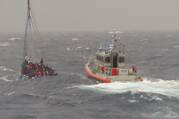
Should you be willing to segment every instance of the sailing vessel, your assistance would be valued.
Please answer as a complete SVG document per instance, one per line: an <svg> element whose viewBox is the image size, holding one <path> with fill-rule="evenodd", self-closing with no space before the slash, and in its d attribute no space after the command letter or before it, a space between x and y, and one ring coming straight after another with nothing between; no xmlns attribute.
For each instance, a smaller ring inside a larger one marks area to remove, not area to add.
<svg viewBox="0 0 179 119"><path fill-rule="evenodd" d="M33 42L34 34L39 35L38 39L39 37L40 39L40 33L36 24L35 21L32 10L30 4L30 0L27 0L27 17L25 29L24 43L23 54L23 61L21 65L20 79L41 79L45 76L56 76L57 74L53 68L48 66L47 64L44 64L44 59L41 57L39 61L35 61L34 53L32 45L35 45L31 42Z"/></svg>
<svg viewBox="0 0 179 119"><path fill-rule="evenodd" d="M138 75L138 72L136 66L128 66L128 65L125 60L126 60L126 58L125 45L121 43L117 37L120 32L116 31L114 32L110 32L112 35L112 40L108 41L110 42L104 45L100 45L100 46L95 55L96 56L94 56L90 58L85 66L85 71L87 76L92 78L96 80L104 83L108 83L118 81L124 82L133 81L143 81L143 79L142 77Z"/></svg>

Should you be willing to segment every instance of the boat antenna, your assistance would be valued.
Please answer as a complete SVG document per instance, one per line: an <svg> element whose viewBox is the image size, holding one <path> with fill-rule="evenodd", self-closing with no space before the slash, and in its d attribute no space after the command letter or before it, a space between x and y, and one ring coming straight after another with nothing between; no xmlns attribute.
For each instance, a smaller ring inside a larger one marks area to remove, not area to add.
<svg viewBox="0 0 179 119"><path fill-rule="evenodd" d="M120 30L113 30L113 31L109 32L109 34L111 34L113 44L115 45L116 42L118 42L118 40L120 39L120 37L118 37L118 34L122 34L123 32L121 32ZM117 37L118 37L118 38Z"/></svg>
<svg viewBox="0 0 179 119"><path fill-rule="evenodd" d="M31 10L30 5L30 0L27 0L28 7L27 12L28 12L28 16L30 16L29 12L30 14L30 8Z"/></svg>
<svg viewBox="0 0 179 119"><path fill-rule="evenodd" d="M119 52L123 54L125 54L125 45L119 41L120 39L119 35L117 34L121 34L124 33L119 30L114 30L108 33L111 34L112 40L113 48L117 50ZM118 49L116 49L116 48L117 48Z"/></svg>

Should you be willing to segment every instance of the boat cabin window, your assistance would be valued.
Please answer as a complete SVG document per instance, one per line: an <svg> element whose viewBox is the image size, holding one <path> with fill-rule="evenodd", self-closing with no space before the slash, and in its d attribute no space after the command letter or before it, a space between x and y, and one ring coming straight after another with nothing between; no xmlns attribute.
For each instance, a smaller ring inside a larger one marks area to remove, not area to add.
<svg viewBox="0 0 179 119"><path fill-rule="evenodd" d="M119 63L124 63L125 62L125 58L123 57L119 57L118 60Z"/></svg>
<svg viewBox="0 0 179 119"><path fill-rule="evenodd" d="M110 57L105 57L105 62L108 63L110 62Z"/></svg>
<svg viewBox="0 0 179 119"><path fill-rule="evenodd" d="M124 69L119 70L123 73L125 73L129 71L125 69Z"/></svg>
<svg viewBox="0 0 179 119"><path fill-rule="evenodd" d="M112 65L113 68L117 68L118 66L118 54L116 53L117 54L113 54Z"/></svg>
<svg viewBox="0 0 179 119"><path fill-rule="evenodd" d="M97 55L96 58L97 60L103 62L104 60L102 59L105 59L101 56Z"/></svg>
<svg viewBox="0 0 179 119"><path fill-rule="evenodd" d="M97 56L96 54L96 59L99 60L98 54Z"/></svg>

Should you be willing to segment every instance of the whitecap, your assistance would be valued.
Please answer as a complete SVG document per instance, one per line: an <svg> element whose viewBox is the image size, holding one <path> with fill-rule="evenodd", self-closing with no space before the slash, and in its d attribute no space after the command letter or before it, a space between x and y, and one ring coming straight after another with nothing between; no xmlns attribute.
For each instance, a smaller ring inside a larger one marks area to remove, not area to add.
<svg viewBox="0 0 179 119"><path fill-rule="evenodd" d="M128 101L128 102L133 103L137 102L137 100L131 99L129 100Z"/></svg>
<svg viewBox="0 0 179 119"><path fill-rule="evenodd" d="M13 37L8 39L11 41L20 40L23 38L17 37Z"/></svg>
<svg viewBox="0 0 179 119"><path fill-rule="evenodd" d="M72 38L72 41L78 41L80 39L76 38Z"/></svg>
<svg viewBox="0 0 179 119"><path fill-rule="evenodd" d="M68 51L70 51L72 49L68 47L68 48L65 49Z"/></svg>
<svg viewBox="0 0 179 119"><path fill-rule="evenodd" d="M151 100L162 101L163 99L157 96L152 96Z"/></svg>
<svg viewBox="0 0 179 119"><path fill-rule="evenodd" d="M162 107L164 108L158 108L159 111L154 112L150 113L152 112L148 113L150 112L146 113L142 113L141 115L148 118L157 119L178 119L179 118L179 114L178 113L173 111L171 108L167 107L166 108Z"/></svg>
<svg viewBox="0 0 179 119"><path fill-rule="evenodd" d="M176 48L179 48L179 45L175 45L172 47Z"/></svg>
<svg viewBox="0 0 179 119"><path fill-rule="evenodd" d="M77 49L81 49L82 47L83 46L78 46Z"/></svg>
<svg viewBox="0 0 179 119"><path fill-rule="evenodd" d="M0 70L3 71L8 71L13 72L14 70L6 67L4 66L0 66Z"/></svg>
<svg viewBox="0 0 179 119"><path fill-rule="evenodd" d="M2 80L7 82L11 82L13 81L6 78L9 76L2 76L1 78L0 76L0 80Z"/></svg>
<svg viewBox="0 0 179 119"><path fill-rule="evenodd" d="M90 48L88 47L84 48L87 50L90 50Z"/></svg>
<svg viewBox="0 0 179 119"><path fill-rule="evenodd" d="M179 98L179 81L175 80L169 80L155 79L155 81L149 80L146 77L143 82L120 82L104 83L92 85L82 85L77 87L81 89L82 89L98 91L98 92L113 93L122 93L131 92L135 94L136 93L148 93L159 94L171 97L175 97ZM158 100L163 100L157 97L153 97L153 99ZM145 97L140 97L143 98Z"/></svg>
<svg viewBox="0 0 179 119"><path fill-rule="evenodd" d="M10 43L8 42L0 42L0 46L3 47L11 46L10 45Z"/></svg>
<svg viewBox="0 0 179 119"><path fill-rule="evenodd" d="M16 91L13 91L9 93L6 95L10 96L16 93L14 92Z"/></svg>

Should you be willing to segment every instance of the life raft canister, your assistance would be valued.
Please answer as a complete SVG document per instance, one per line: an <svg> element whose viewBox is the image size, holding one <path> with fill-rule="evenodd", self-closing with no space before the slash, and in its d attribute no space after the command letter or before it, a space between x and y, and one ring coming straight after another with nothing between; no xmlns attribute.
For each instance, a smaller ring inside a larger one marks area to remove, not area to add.
<svg viewBox="0 0 179 119"><path fill-rule="evenodd" d="M105 71L105 67L103 66L101 66L100 69L103 74Z"/></svg>
<svg viewBox="0 0 179 119"><path fill-rule="evenodd" d="M112 68L111 75L114 76L118 75L119 73L118 69L116 68Z"/></svg>

